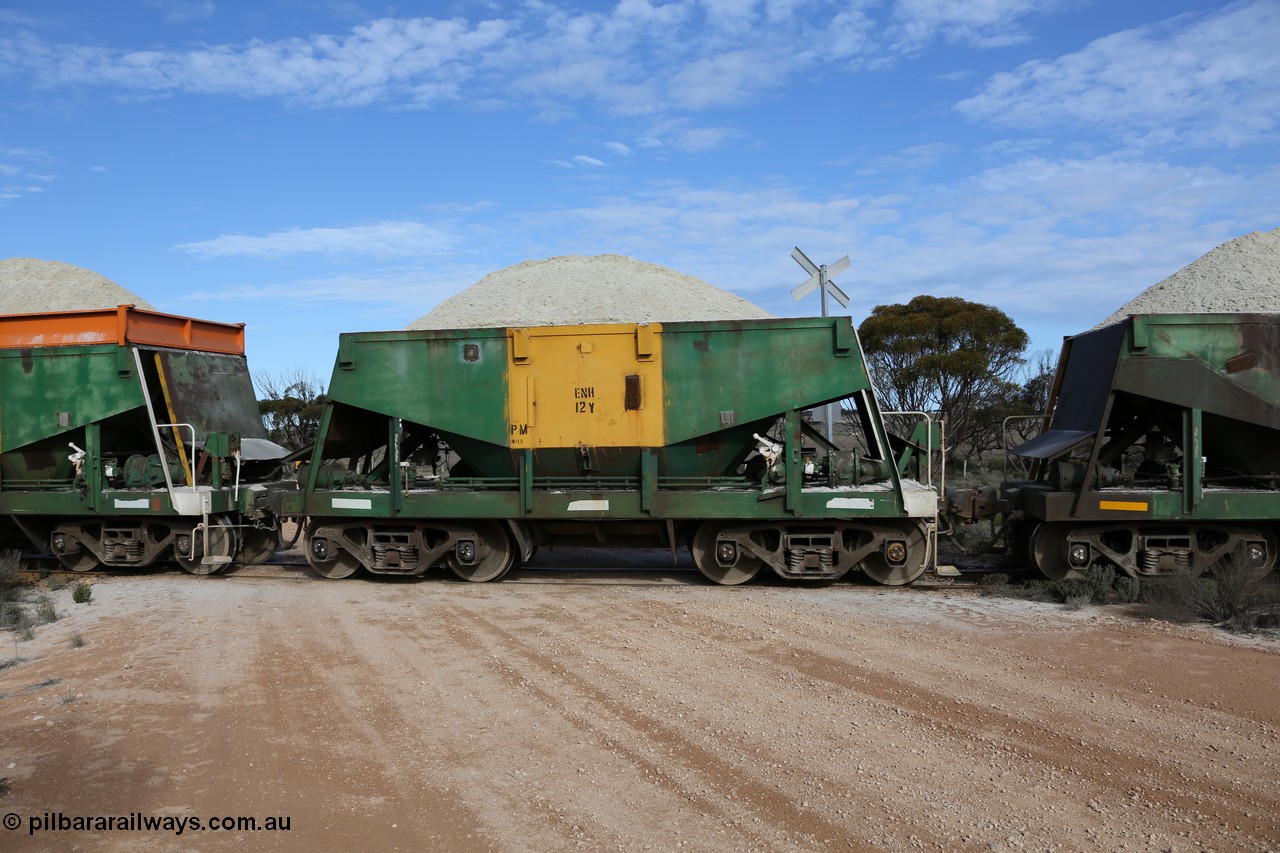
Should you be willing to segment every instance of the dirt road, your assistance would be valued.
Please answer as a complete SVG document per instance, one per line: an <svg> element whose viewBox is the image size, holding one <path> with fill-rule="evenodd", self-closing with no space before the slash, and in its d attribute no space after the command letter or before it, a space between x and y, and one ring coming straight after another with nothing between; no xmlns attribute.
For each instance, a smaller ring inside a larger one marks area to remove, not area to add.
<svg viewBox="0 0 1280 853"><path fill-rule="evenodd" d="M97 578L91 605L74 605L67 589L56 594L64 619L3 650L0 674L0 775L10 779L0 812L18 816L19 830L0 830L2 849L199 850L211 849L354 850L1274 850L1280 843L1280 646L1222 639L1211 631L1132 621L1115 607L1069 612L1057 606L985 599L966 591L894 590L843 582L819 590L771 585L711 588L689 574L592 576L580 583L529 573L502 584L377 580L321 581L287 567L268 580L237 575L195 579L172 572ZM134 815L200 819L203 829L28 832L31 820ZM210 817L288 818L289 831L213 831Z"/></svg>

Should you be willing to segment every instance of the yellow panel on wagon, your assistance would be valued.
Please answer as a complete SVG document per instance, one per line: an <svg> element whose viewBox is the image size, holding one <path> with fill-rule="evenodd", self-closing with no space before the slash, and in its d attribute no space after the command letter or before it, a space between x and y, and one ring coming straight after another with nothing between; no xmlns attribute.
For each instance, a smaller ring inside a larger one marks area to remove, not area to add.
<svg viewBox="0 0 1280 853"><path fill-rule="evenodd" d="M620 447L661 447L664 443L664 414L660 323L517 328L508 330L508 402L509 446L513 448Z"/></svg>

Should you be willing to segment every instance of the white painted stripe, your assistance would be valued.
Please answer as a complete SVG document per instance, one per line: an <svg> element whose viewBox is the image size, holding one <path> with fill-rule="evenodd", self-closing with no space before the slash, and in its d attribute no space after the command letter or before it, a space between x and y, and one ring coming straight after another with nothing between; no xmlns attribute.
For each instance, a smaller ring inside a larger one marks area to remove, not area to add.
<svg viewBox="0 0 1280 853"><path fill-rule="evenodd" d="M568 511L608 511L610 506L610 501L606 499L604 500L579 500L571 501L567 507Z"/></svg>
<svg viewBox="0 0 1280 853"><path fill-rule="evenodd" d="M126 500L118 498L114 500L114 508L145 509L151 505L148 499L140 499Z"/></svg>
<svg viewBox="0 0 1280 853"><path fill-rule="evenodd" d="M922 518L933 517L938 511L938 497L936 493L930 490L923 491L903 491L904 507L908 516Z"/></svg>
<svg viewBox="0 0 1280 853"><path fill-rule="evenodd" d="M372 509L372 500L370 499L333 498L331 502L332 507L336 509Z"/></svg>
<svg viewBox="0 0 1280 853"><path fill-rule="evenodd" d="M854 509L869 510L874 509L875 505L874 499L868 498L834 498L827 501L826 507L830 509Z"/></svg>

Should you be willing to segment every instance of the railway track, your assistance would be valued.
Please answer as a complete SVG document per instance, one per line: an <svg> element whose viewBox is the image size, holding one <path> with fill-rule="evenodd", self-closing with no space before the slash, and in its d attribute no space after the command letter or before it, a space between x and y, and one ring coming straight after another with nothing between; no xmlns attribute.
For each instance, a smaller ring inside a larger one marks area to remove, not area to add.
<svg viewBox="0 0 1280 853"><path fill-rule="evenodd" d="M627 551L568 548L540 555L528 566L512 570L498 584L620 586L706 586L712 588L686 555L681 554L674 565L670 564L670 553L660 549L634 549ZM143 569L106 569L84 573L67 570L53 556L23 555L20 570L23 579L29 582L54 576L68 583L84 578L118 576L142 577L182 571L176 563L159 563ZM236 579L321 582L326 580L315 575L300 555L278 554L267 562L254 566L233 565L213 578L232 577ZM960 577L941 578L929 573L905 589L929 590L973 587L984 577L994 573L1020 574L1005 567L994 568L976 561L960 560L957 566L961 573ZM424 577L379 576L367 575L355 578L351 582L401 583L440 582L466 584L445 570L428 572ZM809 585L763 575L752 582L753 586L793 587ZM833 583L861 583L858 575L852 572L846 579ZM1022 571L1032 573L1029 566Z"/></svg>

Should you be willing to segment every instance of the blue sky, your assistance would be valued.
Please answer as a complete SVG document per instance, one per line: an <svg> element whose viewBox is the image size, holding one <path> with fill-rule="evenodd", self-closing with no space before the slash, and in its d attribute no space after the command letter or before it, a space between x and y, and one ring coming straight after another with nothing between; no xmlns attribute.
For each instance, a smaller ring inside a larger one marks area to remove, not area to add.
<svg viewBox="0 0 1280 853"><path fill-rule="evenodd" d="M166 311L247 324L254 371L282 375L298 367L327 378L340 332L402 327L490 272L527 259L564 254L620 253L696 275L781 315L818 314L816 295L794 304L789 291L806 277L789 255L795 245L821 264L850 254L853 267L838 278L856 323L874 307L930 292L997 305L1032 335L1034 348L1053 347L1223 241L1280 223L1280 0L1234 2L1063 0L623 0L619 2L439 2L406 7L336 0L237 3L214 0L118 0L114 2L0 1L0 255L62 260L105 274Z"/></svg>

